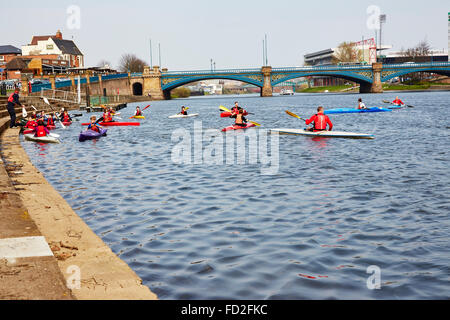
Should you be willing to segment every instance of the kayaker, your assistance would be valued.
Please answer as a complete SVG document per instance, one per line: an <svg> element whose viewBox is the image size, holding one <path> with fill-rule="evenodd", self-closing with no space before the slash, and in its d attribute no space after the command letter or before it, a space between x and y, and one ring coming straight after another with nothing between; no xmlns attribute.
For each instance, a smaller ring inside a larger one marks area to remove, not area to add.
<svg viewBox="0 0 450 320"><path fill-rule="evenodd" d="M34 136L37 137L44 137L51 132L45 127L44 122L43 120L39 120L37 124L37 128L36 126L33 130L34 134L35 132Z"/></svg>
<svg viewBox="0 0 450 320"><path fill-rule="evenodd" d="M392 102L393 104L398 106L405 105L402 101L403 100L400 100L398 96L397 96L395 100Z"/></svg>
<svg viewBox="0 0 450 320"><path fill-rule="evenodd" d="M28 120L25 126L26 127L24 128L33 129L37 126L36 120L35 122L31 115L28 118Z"/></svg>
<svg viewBox="0 0 450 320"><path fill-rule="evenodd" d="M97 125L96 120L96 116L91 116L90 120L91 120L90 124L88 125L87 130L90 130L95 131L100 133L100 129L102 128L101 126Z"/></svg>
<svg viewBox="0 0 450 320"><path fill-rule="evenodd" d="M32 111L32 115L31 116L33 120L36 120L37 118L36 111Z"/></svg>
<svg viewBox="0 0 450 320"><path fill-rule="evenodd" d="M181 112L178 114L183 115L188 115L187 111L184 105L183 107L182 105Z"/></svg>
<svg viewBox="0 0 450 320"><path fill-rule="evenodd" d="M333 125L331 121L328 116L324 114L324 108L320 106L319 106L317 110L317 114L313 115L310 119L306 120L305 119L306 125L312 124L310 123L314 122L314 126L312 128L308 128L307 130L316 132L317 131L326 131L327 127L327 125L329 126L329 130L327 131L332 131Z"/></svg>
<svg viewBox="0 0 450 320"><path fill-rule="evenodd" d="M241 111L241 107L239 107L239 105L237 101L236 101L234 106L231 110L232 115L235 114L239 114L240 109Z"/></svg>
<svg viewBox="0 0 450 320"><path fill-rule="evenodd" d="M235 121L235 125L237 126L246 127L247 125L247 120L244 116L244 112L241 108L238 113L231 116L231 117L236 119Z"/></svg>
<svg viewBox="0 0 450 320"><path fill-rule="evenodd" d="M47 126L52 126L56 125L54 123L54 117L52 116L54 116L52 112L47 118Z"/></svg>
<svg viewBox="0 0 450 320"><path fill-rule="evenodd" d="M7 104L7 110L10 116L10 128L17 127L16 121L16 117L15 108L17 106L22 106L22 105L19 100L19 94L20 90L19 88L15 88L14 92L9 96Z"/></svg>
<svg viewBox="0 0 450 320"><path fill-rule="evenodd" d="M358 101L358 108L356 109L367 109L367 108L364 103L363 103L361 98L359 98Z"/></svg>
<svg viewBox="0 0 450 320"><path fill-rule="evenodd" d="M111 122L113 121L111 113L110 114L109 109L105 109L104 113L103 114L103 122Z"/></svg>
<svg viewBox="0 0 450 320"><path fill-rule="evenodd" d="M141 111L139 106L137 107L136 108L135 115L133 116L143 116L142 112Z"/></svg>
<svg viewBox="0 0 450 320"><path fill-rule="evenodd" d="M45 115L44 111L42 111L36 116L38 120L40 119L45 120Z"/></svg>
<svg viewBox="0 0 450 320"><path fill-rule="evenodd" d="M72 120L69 114L68 115L68 111L64 111L64 113L63 113L61 118L62 122L72 122Z"/></svg>

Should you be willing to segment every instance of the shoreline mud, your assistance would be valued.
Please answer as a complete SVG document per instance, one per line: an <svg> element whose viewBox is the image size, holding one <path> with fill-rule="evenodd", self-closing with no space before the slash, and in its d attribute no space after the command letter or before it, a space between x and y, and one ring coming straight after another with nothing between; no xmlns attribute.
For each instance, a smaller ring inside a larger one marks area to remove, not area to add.
<svg viewBox="0 0 450 320"><path fill-rule="evenodd" d="M18 129L5 129L6 126L0 124L0 136L1 151L3 160L1 166L5 169L6 164L15 169L14 171L9 170L9 175L14 191L18 196L26 209L30 219L36 224L38 231L45 239L57 260L57 264L62 275L67 283L74 283L72 290L73 298L81 300L153 300L157 298L128 265L116 255L110 249L85 223L73 210L70 206L33 165L20 143ZM41 299L39 296L35 297L26 296L22 299Z"/></svg>

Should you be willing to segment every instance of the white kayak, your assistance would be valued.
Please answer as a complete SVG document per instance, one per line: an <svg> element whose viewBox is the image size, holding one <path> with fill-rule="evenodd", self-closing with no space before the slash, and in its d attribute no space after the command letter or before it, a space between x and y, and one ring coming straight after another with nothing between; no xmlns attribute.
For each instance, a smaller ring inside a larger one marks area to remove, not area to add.
<svg viewBox="0 0 450 320"><path fill-rule="evenodd" d="M374 135L370 134L356 133L351 132L335 131L321 131L315 132L309 131L302 129L271 129L271 132L277 132L280 134L284 134L303 135L307 136L318 137L323 136L321 137L338 138L343 138L364 139L375 139Z"/></svg>
<svg viewBox="0 0 450 320"><path fill-rule="evenodd" d="M169 116L169 119L183 118L187 118L199 116L199 114L194 114L182 115L179 114L175 115Z"/></svg>
<svg viewBox="0 0 450 320"><path fill-rule="evenodd" d="M25 134L24 136L26 140L38 142L47 143L60 143L60 142L56 137L47 135L48 136L42 137L35 137L34 134Z"/></svg>

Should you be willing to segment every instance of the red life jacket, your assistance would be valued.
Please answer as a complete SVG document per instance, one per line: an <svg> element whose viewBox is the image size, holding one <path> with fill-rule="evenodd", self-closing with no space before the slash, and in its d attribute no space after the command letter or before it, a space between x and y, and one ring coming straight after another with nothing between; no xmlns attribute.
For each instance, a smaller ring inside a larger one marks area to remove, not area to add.
<svg viewBox="0 0 450 320"><path fill-rule="evenodd" d="M70 122L70 119L68 115L64 115L63 122Z"/></svg>
<svg viewBox="0 0 450 320"><path fill-rule="evenodd" d="M90 126L90 130L98 132L100 132L100 131L99 127L95 124L91 124Z"/></svg>
<svg viewBox="0 0 450 320"><path fill-rule="evenodd" d="M314 122L314 129L317 130L325 130L327 127L327 116L321 113L317 114L316 113L316 118Z"/></svg>
<svg viewBox="0 0 450 320"><path fill-rule="evenodd" d="M52 125L53 127L54 123L53 118L51 117L49 117L47 121L47 126L50 125Z"/></svg>
<svg viewBox="0 0 450 320"><path fill-rule="evenodd" d="M35 136L38 137L45 137L47 135L45 129L45 127L43 126L38 126L36 132Z"/></svg>
<svg viewBox="0 0 450 320"><path fill-rule="evenodd" d="M134 116L142 116L142 115L141 111L136 111L136 115Z"/></svg>
<svg viewBox="0 0 450 320"><path fill-rule="evenodd" d="M30 129L32 129L36 127L37 125L38 124L34 121L28 121L25 126L26 127Z"/></svg>
<svg viewBox="0 0 450 320"><path fill-rule="evenodd" d="M13 96L14 96L15 93L13 93L9 96L8 101L9 102L13 102L14 100Z"/></svg>

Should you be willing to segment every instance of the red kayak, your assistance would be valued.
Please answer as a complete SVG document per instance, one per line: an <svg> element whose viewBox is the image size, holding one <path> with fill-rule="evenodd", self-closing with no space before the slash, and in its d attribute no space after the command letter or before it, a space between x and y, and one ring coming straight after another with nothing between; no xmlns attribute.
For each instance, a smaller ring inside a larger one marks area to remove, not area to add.
<svg viewBox="0 0 450 320"><path fill-rule="evenodd" d="M30 129L26 129L28 130L24 130L23 133L24 134L29 134L34 132L34 130Z"/></svg>
<svg viewBox="0 0 450 320"><path fill-rule="evenodd" d="M48 125L45 127L49 130L57 129L56 128L56 126L54 125Z"/></svg>
<svg viewBox="0 0 450 320"><path fill-rule="evenodd" d="M101 126L140 126L140 123L138 122L110 122L104 123L106 122L102 122L98 124ZM91 123L82 123L83 126L89 125Z"/></svg>
<svg viewBox="0 0 450 320"><path fill-rule="evenodd" d="M220 116L223 118L229 117L233 114L230 112L222 112ZM248 113L246 110L244 113L244 116L247 116L248 114Z"/></svg>
<svg viewBox="0 0 450 320"><path fill-rule="evenodd" d="M221 130L224 132L234 130L246 129L248 128L255 127L255 124L249 123L247 123L247 125L243 127L243 126L234 125L229 127L227 127Z"/></svg>
<svg viewBox="0 0 450 320"><path fill-rule="evenodd" d="M69 126L73 123L71 122L63 122L61 123L65 126Z"/></svg>

